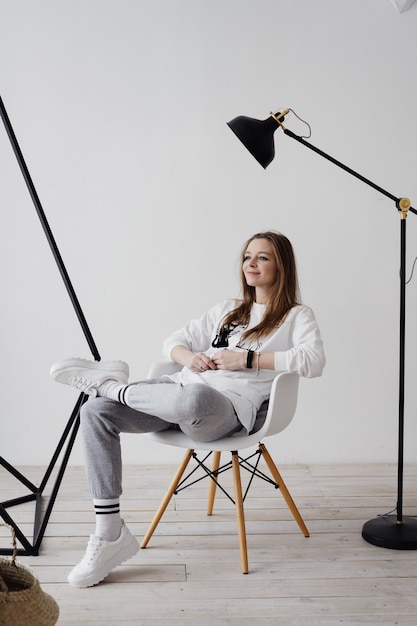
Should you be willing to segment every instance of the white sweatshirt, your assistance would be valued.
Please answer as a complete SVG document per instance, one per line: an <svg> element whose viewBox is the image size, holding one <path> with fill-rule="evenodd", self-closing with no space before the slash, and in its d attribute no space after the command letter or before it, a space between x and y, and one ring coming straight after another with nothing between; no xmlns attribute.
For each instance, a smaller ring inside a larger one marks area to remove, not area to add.
<svg viewBox="0 0 417 626"><path fill-rule="evenodd" d="M233 371L225 370L212 370L196 373L185 367L179 372L168 377L174 381L182 384L197 383L209 384L231 399L241 424L250 432L256 418L256 414L262 403L269 398L273 378L281 371L295 372L304 377L315 377L321 375L325 364L325 357L319 329L312 309L303 305L298 305L292 308L279 328L256 344L242 343L240 338L246 330L255 326L262 320L266 306L254 303L248 327L236 326L228 335L228 350L251 350L263 352L273 352L275 356L275 370L261 369L256 372L256 355L253 361L253 368ZM184 327L173 333L163 342L163 356L171 360L171 353L174 346L181 345L194 352L203 352L211 358L218 349L212 346L225 315L237 306L238 302L234 300L227 300L213 307L199 319L188 322Z"/></svg>

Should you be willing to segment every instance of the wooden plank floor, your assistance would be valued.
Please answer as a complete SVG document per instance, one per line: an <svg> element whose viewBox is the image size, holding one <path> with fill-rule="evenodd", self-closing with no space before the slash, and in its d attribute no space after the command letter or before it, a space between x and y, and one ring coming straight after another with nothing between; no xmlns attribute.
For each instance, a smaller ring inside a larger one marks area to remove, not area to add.
<svg viewBox="0 0 417 626"><path fill-rule="evenodd" d="M206 517L206 480L175 496L147 548L112 573L103 584L87 589L73 589L66 581L67 574L83 553L94 519L82 467L71 467L67 469L39 555L35 557L19 556L17 561L31 565L44 590L56 599L60 607L59 625L104 626L111 623L120 626L168 626L260 624L264 626L329 626L350 624L415 626L417 622L417 551L384 549L369 544L361 538L363 522L394 509L397 494L395 465L314 466L298 465L279 468L312 535L305 539L288 510L280 493L264 481L256 480L245 504L250 574L242 575L233 504L219 492L213 517ZM174 466L127 466L124 473L123 516L140 541L174 473ZM407 466L404 478L404 515L417 515L417 466ZM32 531L34 509L30 503L8 510L28 537ZM0 468L2 501L26 492L10 475ZM38 485L43 474L44 468L21 468L24 475ZM3 526L0 530L0 547L9 545L10 532Z"/></svg>

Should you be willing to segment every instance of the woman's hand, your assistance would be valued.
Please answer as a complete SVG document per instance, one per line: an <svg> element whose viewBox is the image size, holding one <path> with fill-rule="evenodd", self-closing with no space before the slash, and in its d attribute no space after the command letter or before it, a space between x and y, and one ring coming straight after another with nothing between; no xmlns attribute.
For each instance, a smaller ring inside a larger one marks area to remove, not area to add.
<svg viewBox="0 0 417 626"><path fill-rule="evenodd" d="M241 370L246 368L247 355L246 351L237 351L225 349L221 349L216 352L212 359L217 369L226 370Z"/></svg>
<svg viewBox="0 0 417 626"><path fill-rule="evenodd" d="M215 364L206 354L202 353L190 353L190 360L187 366L190 370L194 372L201 373L208 370L213 370L217 369Z"/></svg>
<svg viewBox="0 0 417 626"><path fill-rule="evenodd" d="M208 370L215 370L216 366L212 360L204 353L195 353L189 350L185 346L179 345L173 348L171 352L171 358L178 363L185 366L192 371L197 373L201 373Z"/></svg>

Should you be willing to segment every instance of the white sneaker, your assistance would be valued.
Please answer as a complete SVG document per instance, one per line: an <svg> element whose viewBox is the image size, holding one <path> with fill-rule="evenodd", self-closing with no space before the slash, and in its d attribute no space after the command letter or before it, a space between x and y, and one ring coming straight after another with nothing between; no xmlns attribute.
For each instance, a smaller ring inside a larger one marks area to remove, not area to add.
<svg viewBox="0 0 417 626"><path fill-rule="evenodd" d="M71 358L55 363L50 370L50 376L58 382L72 386L84 393L91 396L97 396L97 387L107 380L113 380L127 385L129 374L129 366L124 361L95 361L79 358Z"/></svg>
<svg viewBox="0 0 417 626"><path fill-rule="evenodd" d="M136 554L139 549L139 544L122 521L121 535L118 540L112 542L106 541L94 535L91 535L85 554L80 562L70 573L68 577L68 581L73 587L82 588L93 586L99 583L109 574L111 570Z"/></svg>

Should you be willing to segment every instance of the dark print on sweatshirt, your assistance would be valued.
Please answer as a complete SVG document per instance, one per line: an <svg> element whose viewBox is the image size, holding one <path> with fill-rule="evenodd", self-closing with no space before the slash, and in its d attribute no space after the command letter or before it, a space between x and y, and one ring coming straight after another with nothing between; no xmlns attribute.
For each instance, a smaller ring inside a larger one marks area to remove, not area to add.
<svg viewBox="0 0 417 626"><path fill-rule="evenodd" d="M237 330L238 327L243 329L247 327L240 327L236 324L231 323L224 326L219 327L217 330L216 335L212 343L212 348L227 348L229 345L229 338L241 331Z"/></svg>

